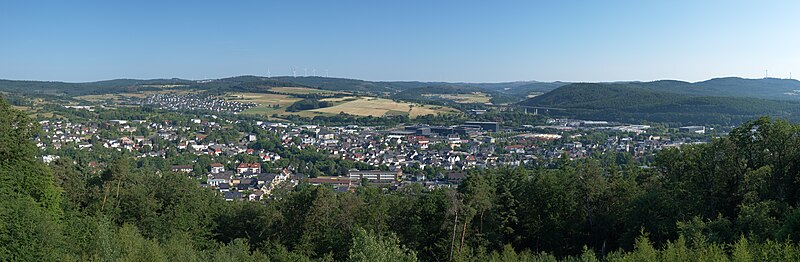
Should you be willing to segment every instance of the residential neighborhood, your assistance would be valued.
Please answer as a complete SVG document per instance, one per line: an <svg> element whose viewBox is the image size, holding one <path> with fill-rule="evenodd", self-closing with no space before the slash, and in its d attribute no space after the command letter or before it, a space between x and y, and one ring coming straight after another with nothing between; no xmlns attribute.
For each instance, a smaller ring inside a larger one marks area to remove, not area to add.
<svg viewBox="0 0 800 262"><path fill-rule="evenodd" d="M415 184L428 188L457 186L469 170L505 166L547 165L557 158L578 159L612 153L621 153L632 159L646 157L659 150L689 143L703 143L708 140L681 136L680 133L697 134L702 127L683 128L669 136L648 133L649 126L578 120L552 119L542 126L529 126L524 130L503 130L498 123L484 122L468 122L461 125L446 126L411 125L392 127L299 125L291 123L240 120L212 115L206 115L182 121L114 120L101 123L84 122L76 123L65 120L40 122L44 132L37 140L37 145L43 149L59 150L63 147L73 147L79 150L97 150L101 147L106 150L127 151L139 158L165 158L169 155L184 155L193 156L190 161L175 163L166 170L196 177L199 185L218 191L223 198L230 201L247 200L256 201L269 196L276 188L290 188L301 183L328 185L339 191L351 191L360 186L376 186L393 190ZM330 173L316 174L305 172L293 164L296 156L281 162L287 149L310 150L327 155L331 158L365 164L366 170L351 168L336 175ZM267 139L278 146L273 152L259 144ZM234 126L248 126L257 132L229 129ZM57 159L58 155L45 155L42 160L49 162ZM199 161L201 156L212 162Z"/></svg>

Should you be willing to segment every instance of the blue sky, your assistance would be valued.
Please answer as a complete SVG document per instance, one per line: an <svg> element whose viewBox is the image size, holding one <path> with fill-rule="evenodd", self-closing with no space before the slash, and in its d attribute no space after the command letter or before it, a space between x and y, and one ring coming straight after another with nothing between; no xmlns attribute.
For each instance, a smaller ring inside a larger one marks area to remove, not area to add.
<svg viewBox="0 0 800 262"><path fill-rule="evenodd" d="M301 76L305 72L331 76L375 80L402 80L488 82L527 80L552 81L604 81L672 79L695 81L721 76L763 77L767 68L773 77L787 77L792 70L800 74L800 1L370 1L137 1L0 1L0 78L68 81L72 82L124 78L175 78L200 79L248 75L290 75L293 66Z"/></svg>

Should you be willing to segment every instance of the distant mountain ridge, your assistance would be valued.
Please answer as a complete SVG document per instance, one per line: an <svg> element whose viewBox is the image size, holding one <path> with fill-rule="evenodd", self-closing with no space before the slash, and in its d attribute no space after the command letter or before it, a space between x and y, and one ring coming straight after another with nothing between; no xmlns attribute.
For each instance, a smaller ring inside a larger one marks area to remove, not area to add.
<svg viewBox="0 0 800 262"><path fill-rule="evenodd" d="M143 90L147 90L149 85L186 84L192 83L195 81L180 79L153 79L149 80L121 79L81 83L73 83L49 81L11 80L4 80L0 79L0 91L24 94L39 94L60 95L58 94L73 95L98 94L104 93L125 92Z"/></svg>
<svg viewBox="0 0 800 262"><path fill-rule="evenodd" d="M550 91L567 83L559 82L548 82L526 81L494 83L476 83L454 82L432 82L410 81L370 81L354 79L317 77L291 77L286 76L274 78L282 81L300 84L306 86L322 89L338 91L393 93L398 93L410 89L428 87L445 86L471 88L477 87L492 91L507 93L528 93L533 91L544 92Z"/></svg>
<svg viewBox="0 0 800 262"><path fill-rule="evenodd" d="M567 83L557 82L552 83L531 81L526 81L499 83L458 83L407 81L370 81L354 79L321 77L315 76L291 77L287 76L269 77L246 75L233 77L207 80L165 79L138 80L134 79L120 79L81 83L74 83L47 81L0 80L0 91L23 94L41 94L74 96L157 90L151 85L184 85L180 89L192 89L215 92L266 92L272 87L296 86L338 91L342 91L359 94L389 97L396 95L408 90L429 88L434 91L439 87L447 86L467 92L474 89L480 92L492 95L493 100L517 102L531 92L544 93ZM407 99L421 99L422 95Z"/></svg>
<svg viewBox="0 0 800 262"><path fill-rule="evenodd" d="M734 125L764 115L797 120L800 113L800 101L782 100L771 100L762 98L735 96L736 92L728 92L728 96L708 96L702 86L697 87L690 83L657 81L645 83L634 82L622 83L581 83L565 85L543 95L531 98L519 103L520 106L547 108L556 108L550 113L561 116L588 119L633 122L651 121L656 122L672 122L690 124L717 124ZM698 87L699 91L690 89Z"/></svg>
<svg viewBox="0 0 800 262"><path fill-rule="evenodd" d="M484 92L498 94L509 94L521 99L530 94L535 93L539 94L548 92L571 83L564 82L548 82L526 81L495 83L462 83L403 81L372 81L353 79L312 76L296 77L284 76L274 77L252 76L238 76L234 77L207 80L163 79L140 80L134 79L120 79L82 83L75 83L40 81L0 80L0 91L24 93L79 95L86 94L98 94L142 90L147 90L147 85L183 85L202 90L224 90L231 89L243 91L258 91L269 87L294 86L380 95L394 95L412 89L448 86L465 90L480 88ZM749 79L734 77L724 77L693 83L674 80L664 80L648 82L616 82L635 84L641 87L674 93L701 96L746 97L787 100L800 100L800 81L789 79L766 78L762 79Z"/></svg>

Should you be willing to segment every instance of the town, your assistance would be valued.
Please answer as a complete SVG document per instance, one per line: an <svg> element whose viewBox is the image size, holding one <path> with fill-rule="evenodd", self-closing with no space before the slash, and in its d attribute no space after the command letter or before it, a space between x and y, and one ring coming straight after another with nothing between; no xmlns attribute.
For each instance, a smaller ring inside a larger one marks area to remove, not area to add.
<svg viewBox="0 0 800 262"><path fill-rule="evenodd" d="M270 197L275 190L286 190L303 183L332 186L336 191L352 191L361 186L375 186L390 190L413 186L431 189L443 187L457 187L470 170L507 166L548 166L561 159L572 160L612 154L619 158L618 164L630 164L639 159L645 159L657 151L690 143L706 143L709 139L703 126L684 127L666 134L650 133L651 126L567 119L550 119L541 125L525 125L522 130L505 129L497 122L467 122L452 126L434 126L419 124L389 127L348 125L344 126L326 126L239 119L229 114L205 114L190 118L154 121L142 120L118 120L73 122L69 120L43 120L39 122L45 132L36 139L37 145L46 153L42 158L47 164L59 158L59 150L74 149L84 151L112 150L131 153L136 159L158 159L170 164L162 171L181 173L196 179L199 185L219 192L220 196L230 201L256 201ZM308 168L315 163L302 160L307 152L320 154L325 158L348 162L335 169ZM93 161L88 167L102 169L104 164ZM68 108L72 110L89 110L89 108ZM215 101L210 98L197 101Z"/></svg>
<svg viewBox="0 0 800 262"><path fill-rule="evenodd" d="M232 101L228 101L210 96L189 95L167 94L155 94L147 97L138 102L142 105L155 106L155 107L170 110L206 110L216 112L237 113L257 105L253 103L243 103Z"/></svg>

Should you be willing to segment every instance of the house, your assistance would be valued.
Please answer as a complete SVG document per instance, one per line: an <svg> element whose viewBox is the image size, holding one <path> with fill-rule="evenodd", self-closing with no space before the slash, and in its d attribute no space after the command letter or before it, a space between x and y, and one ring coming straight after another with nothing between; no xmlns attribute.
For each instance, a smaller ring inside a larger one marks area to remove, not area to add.
<svg viewBox="0 0 800 262"><path fill-rule="evenodd" d="M262 198L265 193L262 191L258 190L248 195L248 200L251 201L258 201L262 199Z"/></svg>
<svg viewBox="0 0 800 262"><path fill-rule="evenodd" d="M238 201L243 199L243 197L242 193L234 191L226 191L228 192L224 192L223 197L225 200L226 201Z"/></svg>
<svg viewBox="0 0 800 262"><path fill-rule="evenodd" d="M252 189L252 185L248 183L241 183L241 182L236 185L236 190L241 191L243 191Z"/></svg>
<svg viewBox="0 0 800 262"><path fill-rule="evenodd" d="M525 152L524 146L522 145L508 145L503 148L511 153L524 154Z"/></svg>
<svg viewBox="0 0 800 262"><path fill-rule="evenodd" d="M477 161L475 157L471 155L467 155L465 158L466 164L468 166L475 166L477 163Z"/></svg>
<svg viewBox="0 0 800 262"><path fill-rule="evenodd" d="M207 184L210 186L217 187L222 184L227 184L231 182L231 176L226 174L218 174L213 176L212 176L207 180Z"/></svg>
<svg viewBox="0 0 800 262"><path fill-rule="evenodd" d="M261 185L262 190L268 193L272 190L277 187L282 183L290 179L292 173L285 169L281 172L276 174L272 173L264 174L259 174L256 179L258 185Z"/></svg>
<svg viewBox="0 0 800 262"><path fill-rule="evenodd" d="M255 178L242 178L239 183L239 185L247 185L248 189L250 189L255 188L258 183L258 180Z"/></svg>
<svg viewBox="0 0 800 262"><path fill-rule="evenodd" d="M261 173L261 167L260 163L242 163L238 165L236 169L238 174L247 174L245 173L257 174Z"/></svg>
<svg viewBox="0 0 800 262"><path fill-rule="evenodd" d="M259 163L253 163L248 167L250 168L249 172L252 173L256 174L261 173L261 164Z"/></svg>
<svg viewBox="0 0 800 262"><path fill-rule="evenodd" d="M225 166L220 163L213 163L209 166L211 166L211 173L218 174L218 173L222 173L225 171L224 167Z"/></svg>
<svg viewBox="0 0 800 262"><path fill-rule="evenodd" d="M263 174L259 174L256 178L257 183L258 185L269 186L274 180L278 175L279 174L269 173L265 173Z"/></svg>
<svg viewBox="0 0 800 262"><path fill-rule="evenodd" d="M230 190L230 184L226 183L222 183L218 185L218 187L220 192L229 192Z"/></svg>
<svg viewBox="0 0 800 262"><path fill-rule="evenodd" d="M258 156L262 159L262 161L268 162L280 160L281 158L279 154L268 152L270 153L263 153Z"/></svg>
<svg viewBox="0 0 800 262"><path fill-rule="evenodd" d="M190 165L175 165L171 167L171 171L173 172L177 172L190 173L193 171L193 167Z"/></svg>
<svg viewBox="0 0 800 262"><path fill-rule="evenodd" d="M335 138L335 134L328 131L322 131L317 134L317 138L321 140L331 140Z"/></svg>

